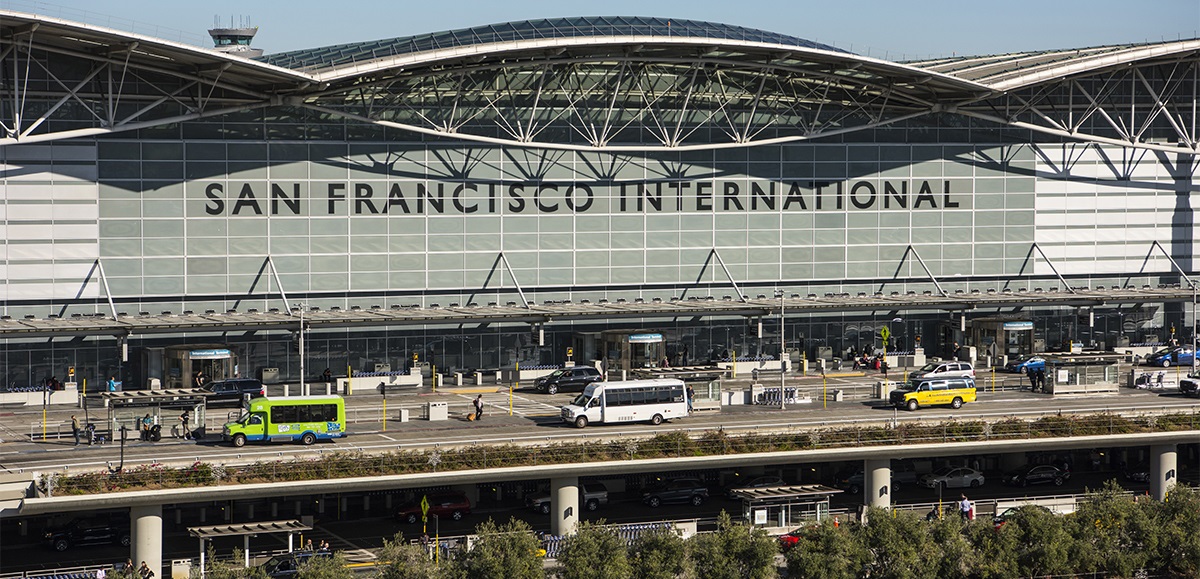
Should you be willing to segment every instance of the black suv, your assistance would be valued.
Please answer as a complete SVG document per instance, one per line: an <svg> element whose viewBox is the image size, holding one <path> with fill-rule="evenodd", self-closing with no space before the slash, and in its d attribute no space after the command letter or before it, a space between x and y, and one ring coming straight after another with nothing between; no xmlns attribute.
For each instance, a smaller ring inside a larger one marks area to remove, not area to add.
<svg viewBox="0 0 1200 579"><path fill-rule="evenodd" d="M112 514L79 517L60 527L51 528L45 535L47 545L57 551L65 551L74 546L103 545L114 544L129 547L131 540L129 515Z"/></svg>
<svg viewBox="0 0 1200 579"><path fill-rule="evenodd" d="M207 401L209 405L230 404L239 405L245 400L266 396L265 388L260 380L251 378L233 378L213 381L204 385L203 389L207 392Z"/></svg>
<svg viewBox="0 0 1200 579"><path fill-rule="evenodd" d="M602 374L596 368L589 366L578 366L558 369L546 376L539 378L535 381L535 386L538 391L550 394L555 394L559 391L577 390L582 391L587 385L603 379Z"/></svg>
<svg viewBox="0 0 1200 579"><path fill-rule="evenodd" d="M704 503L709 496L707 487L701 480L692 478L684 478L671 481L661 486L643 492L642 502L651 507L657 507L662 504L677 503L698 506Z"/></svg>

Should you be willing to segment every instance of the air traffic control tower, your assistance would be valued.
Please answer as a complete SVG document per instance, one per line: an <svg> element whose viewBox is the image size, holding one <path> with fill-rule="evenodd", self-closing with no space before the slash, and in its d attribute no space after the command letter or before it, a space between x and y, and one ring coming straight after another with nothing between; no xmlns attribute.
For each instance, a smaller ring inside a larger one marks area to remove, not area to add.
<svg viewBox="0 0 1200 579"><path fill-rule="evenodd" d="M214 49L221 52L231 53L247 58L254 58L262 55L264 50L250 47L252 41L258 30L258 27L241 27L237 28L219 28L209 29L208 32L214 42Z"/></svg>

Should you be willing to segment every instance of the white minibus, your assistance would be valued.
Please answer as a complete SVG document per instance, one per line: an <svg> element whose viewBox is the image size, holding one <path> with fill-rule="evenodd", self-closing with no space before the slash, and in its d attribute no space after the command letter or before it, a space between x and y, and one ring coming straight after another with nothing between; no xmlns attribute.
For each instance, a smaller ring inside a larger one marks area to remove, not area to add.
<svg viewBox="0 0 1200 579"><path fill-rule="evenodd" d="M587 386L569 405L562 407L561 414L563 421L582 428L591 423L611 423L645 421L658 426L662 421L688 416L688 404L684 382L677 379L650 379L612 382L596 382Z"/></svg>

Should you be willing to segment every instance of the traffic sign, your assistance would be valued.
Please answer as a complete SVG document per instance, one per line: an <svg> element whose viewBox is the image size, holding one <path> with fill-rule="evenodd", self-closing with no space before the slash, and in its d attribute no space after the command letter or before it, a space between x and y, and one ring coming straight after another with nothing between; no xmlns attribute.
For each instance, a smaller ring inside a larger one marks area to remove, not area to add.
<svg viewBox="0 0 1200 579"><path fill-rule="evenodd" d="M889 340L891 334L890 330L887 326L883 326L880 331L880 335L882 339L885 343Z"/></svg>
<svg viewBox="0 0 1200 579"><path fill-rule="evenodd" d="M423 496L420 505L422 512L423 516L427 515L430 506L426 496Z"/></svg>

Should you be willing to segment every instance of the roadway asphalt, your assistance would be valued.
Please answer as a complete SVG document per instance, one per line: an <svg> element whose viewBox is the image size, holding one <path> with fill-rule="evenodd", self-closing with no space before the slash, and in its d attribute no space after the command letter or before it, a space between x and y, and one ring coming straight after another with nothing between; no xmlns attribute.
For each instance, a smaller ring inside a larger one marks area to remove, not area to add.
<svg viewBox="0 0 1200 579"><path fill-rule="evenodd" d="M818 395L811 403L788 405L785 410L774 406L735 405L716 410L698 411L692 416L655 427L647 424L593 425L581 431L558 420L558 408L575 396L570 393L548 395L520 389L511 395L492 386L480 388L444 388L437 392L413 392L387 395L387 423L383 421L385 399L376 393L351 395L347 405L349 437L335 441L323 441L309 448L293 444L249 445L239 450L221 442L216 434L197 442L168 437L157 443L128 440L123 451L126 466L149 463L190 464L198 460L240 463L340 449L416 449L449 444L554 442L600 438L645 437L672 430L789 430L836 425L953 418L962 419L1071 413L1149 413L1166 411L1195 412L1200 410L1200 400L1166 392L1122 388L1118 394L1064 397L1004 388L1019 383L1018 376L997 374L997 390L991 391L989 377L980 376L979 401L959 408L924 408L915 412L898 411L872 399L822 403L818 396L823 387L821 377L791 378L787 384ZM117 465L122 457L121 444L75 447L68 427L60 438L31 441L29 432L41 434L42 408L0 407L0 420L5 433L0 438L0 470L17 471L67 469L74 471L100 469ZM856 374L827 378L828 388L867 394L876 377ZM449 402L450 419L432 422L419 418L424 403L433 400ZM51 408L47 413L48 432L69 424L71 413L82 414L76 408ZM465 419L473 398L481 392L487 405L483 420L474 423ZM209 424L214 426L237 409L208 410ZM410 409L410 421L398 422L399 408ZM727 387L739 387L739 381L727 381ZM283 389L272 385L271 396Z"/></svg>

